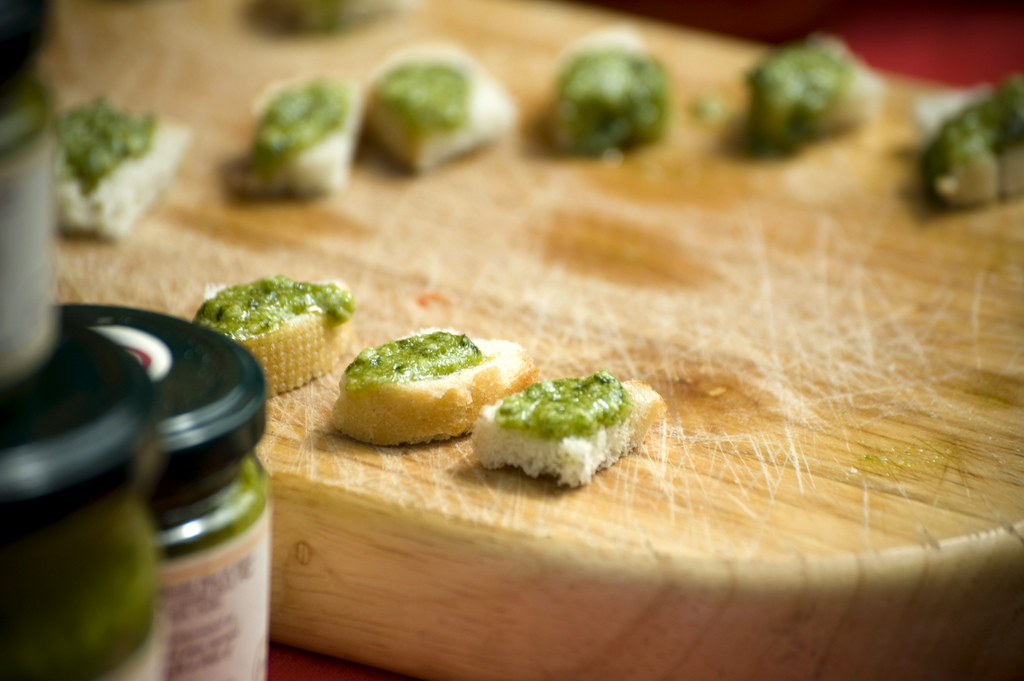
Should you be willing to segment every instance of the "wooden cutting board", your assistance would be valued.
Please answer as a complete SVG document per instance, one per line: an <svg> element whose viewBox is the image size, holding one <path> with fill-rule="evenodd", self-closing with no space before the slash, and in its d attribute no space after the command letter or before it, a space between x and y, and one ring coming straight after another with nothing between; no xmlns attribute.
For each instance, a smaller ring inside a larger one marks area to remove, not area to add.
<svg viewBox="0 0 1024 681"><path fill-rule="evenodd" d="M512 0L424 0L414 11L335 36L294 36L273 31L251 0L59 1L42 67L62 108L103 94L133 110L158 112L192 126L194 137L178 181L127 239L117 244L62 238L57 253L59 299L131 305L191 318L208 284L233 284L276 273L303 280L344 279L356 296L358 344L330 376L270 401L268 431L258 451L272 478L274 510L272 639L431 679L1004 679L1024 671L1024 201L959 212L937 211L923 201L917 177L911 107L924 85L895 80L878 123L782 162L752 162L736 152L734 125L704 126L688 112L699 96L721 96L740 116L743 73L762 51L758 46L652 24L636 26L670 69L677 107L666 142L616 162L559 158L543 135L556 56L567 41L620 20L618 16L566 5ZM510 470L486 471L475 462L468 438L430 446L374 448L335 433L329 418L344 366L357 349L426 327L455 327L475 337L511 339L528 349L546 378L586 374L601 368L649 382L669 403L669 415L636 453L572 492ZM364 79L393 49L436 39L460 42L509 87L522 109L517 134L497 146L417 178L402 171L370 142L361 147L347 191L313 202L243 202L225 190L225 172L245 153L253 127L249 103L269 81L317 71Z"/></svg>

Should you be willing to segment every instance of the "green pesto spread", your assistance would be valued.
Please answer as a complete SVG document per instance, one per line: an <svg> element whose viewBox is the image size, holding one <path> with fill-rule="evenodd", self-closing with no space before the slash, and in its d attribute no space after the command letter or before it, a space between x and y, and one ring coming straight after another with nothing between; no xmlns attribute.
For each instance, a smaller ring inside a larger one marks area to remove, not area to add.
<svg viewBox="0 0 1024 681"><path fill-rule="evenodd" d="M184 517L172 510L158 514L158 541L167 559L191 554L218 545L222 542L240 535L255 525L267 508L268 486L266 474L255 455L251 453L243 458L236 477L221 491L187 507L190 512ZM187 525L189 532L183 532Z"/></svg>
<svg viewBox="0 0 1024 681"><path fill-rule="evenodd" d="M50 112L50 103L45 89L38 79L24 75L18 75L0 85L0 157L16 153L33 141L39 139L42 133L47 129Z"/></svg>
<svg viewBox="0 0 1024 681"><path fill-rule="evenodd" d="M213 297L205 301L196 313L194 322L239 340L250 338L271 332L302 313L318 311L324 314L329 323L338 324L349 320L356 309L352 294L332 283L318 284L293 281L283 276L271 276L246 284L238 285L221 290Z"/></svg>
<svg viewBox="0 0 1024 681"><path fill-rule="evenodd" d="M936 181L958 167L965 165L983 156L999 154L1010 148L1024 143L1024 77L1015 74L1008 77L994 93L966 107L954 117L944 123L936 136L930 141L922 157L922 170L928 187L934 198L939 198L935 193Z"/></svg>
<svg viewBox="0 0 1024 681"><path fill-rule="evenodd" d="M0 547L0 679L24 681L88 681L109 676L148 639L156 606L158 554L152 540L153 528L143 501L122 492L106 496L75 512L55 524Z"/></svg>
<svg viewBox="0 0 1024 681"><path fill-rule="evenodd" d="M63 176L75 179L86 193L92 192L104 178L115 170L127 159L139 158L147 153L151 147L156 125L154 116L134 116L116 110L102 97L91 104L70 111L63 116L58 124L58 137L60 146L59 171Z"/></svg>
<svg viewBox="0 0 1024 681"><path fill-rule="evenodd" d="M759 156L778 156L792 153L804 144L820 135L825 116L853 76L853 65L833 48L813 43L803 43L784 46L773 52L747 76L751 97L747 133L747 146L750 153Z"/></svg>
<svg viewBox="0 0 1024 681"><path fill-rule="evenodd" d="M273 99L262 114L252 148L251 163L257 174L265 177L270 175L282 165L317 144L344 125L351 105L346 88L340 83L319 80L281 92Z"/></svg>
<svg viewBox="0 0 1024 681"><path fill-rule="evenodd" d="M450 131L462 127L468 118L470 97L470 82L466 72L452 65L443 63L421 62L401 65L387 73L376 87L376 96L384 107L396 113L409 128L419 134L438 131Z"/></svg>
<svg viewBox="0 0 1024 681"><path fill-rule="evenodd" d="M603 370L588 377L561 379L536 383L528 387L522 392L505 398L496 413L495 420L500 427L511 430L519 430L543 439L558 440L567 437L591 437L602 428L622 423L629 415L632 408L632 400L622 384L609 371Z"/></svg>
<svg viewBox="0 0 1024 681"><path fill-rule="evenodd" d="M406 383L443 377L460 370L476 366L484 362L486 358L479 349L467 336L438 331L392 341L383 345L364 349L346 369L345 389L350 392L359 392L389 384Z"/></svg>
<svg viewBox="0 0 1024 681"><path fill-rule="evenodd" d="M600 155L609 150L619 150L657 140L664 131L669 105L669 89L667 76L662 66L647 56L619 49L586 51L570 61L560 75L557 87L556 117L558 127L568 134L571 152L586 155Z"/></svg>

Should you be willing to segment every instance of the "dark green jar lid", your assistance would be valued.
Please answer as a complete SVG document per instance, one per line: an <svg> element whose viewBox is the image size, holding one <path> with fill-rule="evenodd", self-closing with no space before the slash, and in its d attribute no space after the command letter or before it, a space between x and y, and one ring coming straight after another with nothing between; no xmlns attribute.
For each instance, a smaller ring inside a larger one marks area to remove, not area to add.
<svg viewBox="0 0 1024 681"><path fill-rule="evenodd" d="M64 319L54 353L42 368L0 397L0 542L10 540L45 526L122 486L151 483L162 461L157 443L154 390L144 371L115 344L88 329Z"/></svg>
<svg viewBox="0 0 1024 681"><path fill-rule="evenodd" d="M266 384L260 365L245 348L228 337L182 319L154 312L123 307L91 305L65 305L63 309L65 316L106 335L136 356L149 372L157 391L160 440L169 460L153 494L153 505L158 514L193 502L221 488L235 476L242 458L255 449L265 429Z"/></svg>

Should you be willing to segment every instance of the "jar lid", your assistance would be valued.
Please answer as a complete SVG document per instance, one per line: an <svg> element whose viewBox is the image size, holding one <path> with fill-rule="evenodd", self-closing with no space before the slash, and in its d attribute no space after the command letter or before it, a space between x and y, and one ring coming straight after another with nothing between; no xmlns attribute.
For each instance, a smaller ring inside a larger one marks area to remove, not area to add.
<svg viewBox="0 0 1024 681"><path fill-rule="evenodd" d="M34 54L41 43L48 4L48 0L4 0L0 5L0 84L18 71Z"/></svg>
<svg viewBox="0 0 1024 681"><path fill-rule="evenodd" d="M152 482L161 459L157 443L154 390L144 371L113 343L98 334L64 320L54 353L42 368L0 397L0 541L13 539L55 521L122 485Z"/></svg>
<svg viewBox="0 0 1024 681"><path fill-rule="evenodd" d="M260 365L246 349L228 337L182 319L150 311L114 306L84 305L64 305L63 310L65 316L108 336L137 357L146 368L157 389L160 438L168 459L166 468L157 485L153 500L158 512L182 497L184 490L217 487L225 472L235 470L243 457L254 449L264 433L266 385Z"/></svg>

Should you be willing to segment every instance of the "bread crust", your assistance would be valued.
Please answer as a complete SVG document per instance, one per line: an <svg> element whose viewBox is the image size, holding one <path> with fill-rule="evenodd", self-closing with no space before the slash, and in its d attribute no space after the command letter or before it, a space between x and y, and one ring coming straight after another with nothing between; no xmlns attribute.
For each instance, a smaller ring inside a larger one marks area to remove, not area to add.
<svg viewBox="0 0 1024 681"><path fill-rule="evenodd" d="M347 375L342 377L340 394L333 410L333 422L338 430L349 437L375 445L415 444L456 437L470 430L485 405L517 392L536 380L537 369L523 348L508 340L472 340L487 358L481 365L461 370L441 378L385 386L355 393L346 390Z"/></svg>
<svg viewBox="0 0 1024 681"><path fill-rule="evenodd" d="M532 477L547 475L556 477L558 484L573 487L589 483L596 472L611 465L640 446L651 426L666 415L666 404L657 392L641 381L631 380L622 383L633 402L632 411L623 423L601 429L591 437L569 437L553 440L534 437L521 431L504 429L495 422L495 415L500 405L499 401L484 408L473 430L472 443L474 455L486 468L493 469L515 465Z"/></svg>
<svg viewBox="0 0 1024 681"><path fill-rule="evenodd" d="M239 341L258 361L263 369L267 385L268 397L295 389L331 371L350 344L353 336L351 322L331 323L323 312L313 311L300 314L271 332Z"/></svg>

